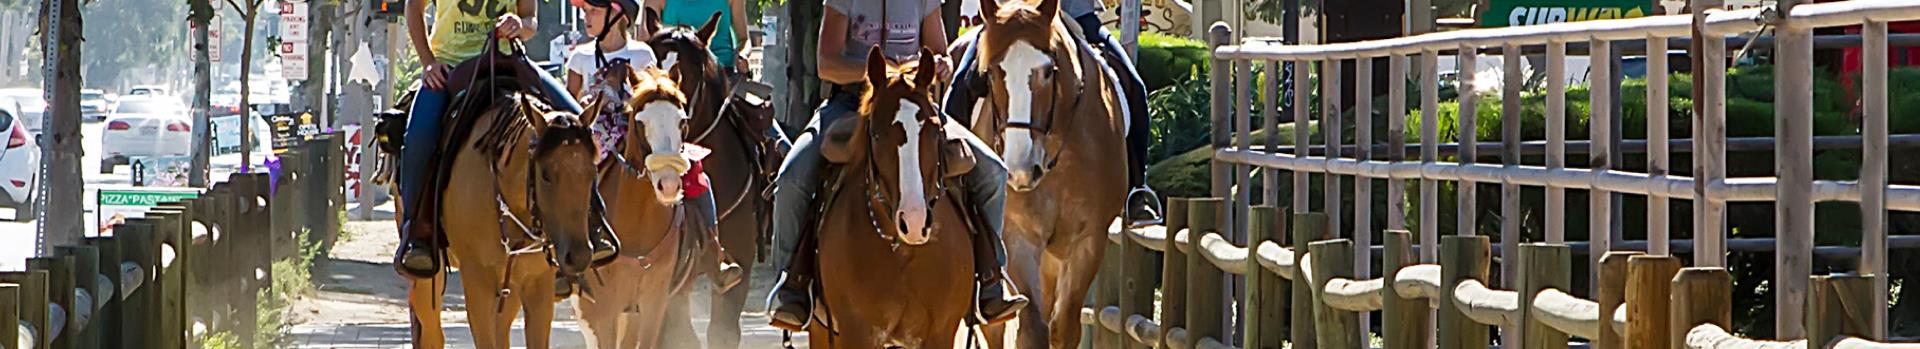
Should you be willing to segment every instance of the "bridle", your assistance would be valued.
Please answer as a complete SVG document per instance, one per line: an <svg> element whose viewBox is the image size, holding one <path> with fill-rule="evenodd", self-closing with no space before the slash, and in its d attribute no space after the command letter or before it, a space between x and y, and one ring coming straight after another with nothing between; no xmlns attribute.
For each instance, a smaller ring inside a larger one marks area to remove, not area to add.
<svg viewBox="0 0 1920 349"><path fill-rule="evenodd" d="M887 195L885 177L875 161L879 142L877 128L869 125L866 129L867 146L865 150L867 162L866 211L870 227L882 240L890 243L890 249L897 251L902 242L893 235L887 234L885 226L881 224L881 217L898 211L898 203ZM930 211L935 209L947 190L945 174L948 165L944 151L937 151L938 157L934 158L936 170L931 175L936 189L929 193L927 208ZM928 118L920 121L923 125L932 122L938 136L931 140L936 147L942 147L947 140L944 131L939 131L938 118ZM923 97L909 97L913 103L924 103L931 106L930 98ZM898 227L897 217L887 219ZM899 178L893 185L898 186ZM919 135L906 135L912 138Z"/></svg>
<svg viewBox="0 0 1920 349"><path fill-rule="evenodd" d="M1000 116L991 119L1000 127L990 128L996 130L1010 130L1019 129L1028 131L1039 144L1052 137L1051 131L1060 105L1057 100L1047 104L1046 113L1036 113L1031 118L1038 121L1015 122L1010 120L1010 115L1005 115L1004 110L1011 110L1008 102L995 99L990 94L988 99L992 106L991 112ZM1046 160L1041 165L1041 173L1051 172L1058 164L1068 142L1062 142L1060 147L1048 155ZM1077 96L1063 96L1060 92L1060 83L1053 81L1050 88L1052 97L1057 99L1062 98L1073 98L1073 105L1066 110L1073 110L1078 109L1082 99ZM1047 74L1051 80L1058 77L1059 65L1049 65ZM1050 53L1048 58L1053 62L1062 62ZM999 142L1004 146L1005 141L1003 139ZM997 134L996 138L1005 138ZM984 40L977 44L985 44Z"/></svg>

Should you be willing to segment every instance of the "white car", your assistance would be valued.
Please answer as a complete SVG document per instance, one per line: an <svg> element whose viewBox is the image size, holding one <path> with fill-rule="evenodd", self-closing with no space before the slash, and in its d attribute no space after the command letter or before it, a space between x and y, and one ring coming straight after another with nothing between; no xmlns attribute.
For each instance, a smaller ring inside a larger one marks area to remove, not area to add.
<svg viewBox="0 0 1920 349"><path fill-rule="evenodd" d="M15 220L22 221L31 220L34 205L33 194L36 187L41 152L37 138L25 127L20 118L14 117L15 109L11 106L0 106L0 140L4 140L4 145L0 149L0 207L13 208Z"/></svg>
<svg viewBox="0 0 1920 349"><path fill-rule="evenodd" d="M81 100L80 105L83 117L87 120L92 121L99 121L104 119L108 113L110 104L104 91L96 89L83 89L81 92Z"/></svg>
<svg viewBox="0 0 1920 349"><path fill-rule="evenodd" d="M44 95L40 89L34 88L8 88L0 90L0 103L18 112L12 115L22 120L18 121L32 131L39 131L42 125L41 119L48 106Z"/></svg>
<svg viewBox="0 0 1920 349"><path fill-rule="evenodd" d="M129 163L132 157L183 156L191 154L192 121L187 107L178 101L170 98L135 98L121 101L106 120L101 141L101 173L111 173L116 165Z"/></svg>
<svg viewBox="0 0 1920 349"><path fill-rule="evenodd" d="M145 85L141 86L136 86L129 89L126 95L134 97L151 97L170 96L171 94L166 87L151 85Z"/></svg>

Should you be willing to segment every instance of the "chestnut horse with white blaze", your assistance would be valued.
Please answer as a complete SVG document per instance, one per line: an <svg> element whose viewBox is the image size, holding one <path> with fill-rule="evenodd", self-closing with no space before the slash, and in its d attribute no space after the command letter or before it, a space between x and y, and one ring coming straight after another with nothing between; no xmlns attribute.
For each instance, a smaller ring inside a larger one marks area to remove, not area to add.
<svg viewBox="0 0 1920 349"><path fill-rule="evenodd" d="M1009 172L1005 242L1009 258L1008 269L1016 284L1034 300L1022 313L1019 320L1018 348L1075 348L1081 333L1080 309L1105 251L1107 231L1123 208L1128 190L1125 137L1128 126L1127 109L1118 76L1086 42L1080 31L1059 16L1059 0L1041 0L1038 4L1018 3L1003 4L991 0L981 1L985 21L977 45L978 71L983 73L992 92L973 117L972 131L1000 152ZM1004 327L989 328L991 336L1004 336Z"/></svg>
<svg viewBox="0 0 1920 349"><path fill-rule="evenodd" d="M970 307L974 288L971 235L958 189L946 184L973 167L972 151L965 145L966 130L944 121L930 91L936 81L931 52L923 52L919 61L893 67L877 48L869 53L867 88L858 115L833 122L823 133L821 153L832 165L819 203L825 209L816 234L818 278L814 318L807 327L812 348L951 348Z"/></svg>

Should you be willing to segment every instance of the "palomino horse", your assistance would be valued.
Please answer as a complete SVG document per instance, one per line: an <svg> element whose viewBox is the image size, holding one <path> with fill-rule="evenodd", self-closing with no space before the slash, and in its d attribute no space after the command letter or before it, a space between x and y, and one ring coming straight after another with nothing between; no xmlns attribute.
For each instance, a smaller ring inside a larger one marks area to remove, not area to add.
<svg viewBox="0 0 1920 349"><path fill-rule="evenodd" d="M1009 271L1017 285L1034 300L1019 318L1019 348L1076 348L1081 334L1080 309L1101 260L1110 223L1122 212L1127 190L1124 138L1127 126L1126 107L1116 75L1058 14L1059 0L1042 0L1038 5L982 1L986 21L977 43L980 73L990 80L991 98L977 109L972 129L989 144L1000 149L1009 172L1006 227ZM1004 334L1004 326L988 329L996 338Z"/></svg>
<svg viewBox="0 0 1920 349"><path fill-rule="evenodd" d="M600 170L601 195L608 201L608 221L625 246L623 256L589 274L585 287L596 292L576 298L576 313L583 324L590 346L601 348L650 348L662 346L663 327L672 322L666 317L669 300L683 298L698 270L712 270L719 245L697 240L700 233L686 230L691 219L682 203L683 195L682 175L691 165L680 140L686 118L686 99L666 73L652 68L637 73L624 64L612 64L597 72L587 114L629 118L624 136L614 144L615 148Z"/></svg>
<svg viewBox="0 0 1920 349"><path fill-rule="evenodd" d="M768 241L765 236L770 230L771 198L768 194L783 153L775 144L778 140L762 132L772 127L772 116L733 98L734 84L722 71L707 45L719 24L718 13L698 29L683 27L662 27L650 8L643 17L645 32L652 34L647 43L654 49L662 67L669 70L689 97L690 115L688 141L714 150L704 162L713 181L713 191L718 208L720 241L734 260L750 264ZM716 290L709 309L710 319L706 333L707 349L730 349L739 347L741 318L750 288L737 286ZM675 300L669 313L669 338L695 339L686 300ZM744 268L741 279L752 280L752 268Z"/></svg>
<svg viewBox="0 0 1920 349"><path fill-rule="evenodd" d="M553 112L533 94L538 90L527 84L531 67L516 57L489 54L456 68L451 86L469 86L468 90L451 104L447 116L457 116L444 142L451 165L443 168L447 177L437 192L443 205L437 218L444 231L450 266L460 268L474 348L508 348L512 323L524 306L526 343L532 348L547 348L553 316L556 271L577 276L590 266L587 237L590 197L594 184L593 151L588 122L569 113ZM439 318L447 273L441 273L430 279L415 280L408 298L413 315L416 347L437 348L446 345ZM490 42L487 52L498 52Z"/></svg>
<svg viewBox="0 0 1920 349"><path fill-rule="evenodd" d="M931 52L923 52L919 61L892 68L877 48L868 57L868 91L856 116L834 122L822 135L821 155L834 164L818 205L825 209L816 234L818 276L814 319L808 326L812 348L952 348L959 325L970 309L973 291L970 230L958 198L941 199L961 192L946 185L948 179L968 172L974 164L962 128L945 124L931 93L935 78Z"/></svg>

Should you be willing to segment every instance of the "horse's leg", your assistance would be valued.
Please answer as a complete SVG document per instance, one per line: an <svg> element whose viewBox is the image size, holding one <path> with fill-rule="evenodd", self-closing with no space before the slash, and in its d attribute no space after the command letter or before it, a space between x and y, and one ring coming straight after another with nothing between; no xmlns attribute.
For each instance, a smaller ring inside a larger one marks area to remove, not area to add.
<svg viewBox="0 0 1920 349"><path fill-rule="evenodd" d="M493 325L495 330L494 341L503 348L511 348L512 326L521 311L521 299L526 297L521 295L521 291L527 291L519 288L511 288L512 292L500 300L501 305L498 311L493 313L494 319Z"/></svg>
<svg viewBox="0 0 1920 349"><path fill-rule="evenodd" d="M541 290L553 290L555 280L550 277L529 277L524 279L526 287L517 292L520 304L525 308L525 333L527 348L532 349L544 349L549 347L554 313L554 304L552 297L537 292Z"/></svg>
<svg viewBox="0 0 1920 349"><path fill-rule="evenodd" d="M1057 272L1060 274L1054 285L1058 296L1051 300L1051 332L1052 347L1057 348L1074 348L1078 346L1082 332L1080 312L1092 282L1099 269L1099 262L1103 256L1107 242L1105 238L1105 226L1101 225L1096 232L1091 229L1071 233L1073 240L1062 246ZM1050 253L1049 258L1056 257Z"/></svg>
<svg viewBox="0 0 1920 349"><path fill-rule="evenodd" d="M1036 238L1034 234L1006 234L1005 242L1009 259L1008 272L1020 291L1026 294L1031 300L1016 319L1018 323L1016 348L1027 349L1044 348L1048 345L1046 316L1035 316L1042 313L1044 304L1049 292L1042 283L1043 265L1040 257L1043 253L1043 243Z"/></svg>
<svg viewBox="0 0 1920 349"><path fill-rule="evenodd" d="M412 280L408 292L408 300L413 328L413 339L416 348L444 348L446 341L440 315L445 292L446 272L437 274L431 279Z"/></svg>
<svg viewBox="0 0 1920 349"><path fill-rule="evenodd" d="M490 349L507 347L498 341L495 311L499 300L498 290L500 286L499 277L492 268L472 268L463 272L461 281L465 292L466 310L474 348Z"/></svg>
<svg viewBox="0 0 1920 349"><path fill-rule="evenodd" d="M691 292L677 292L668 304L667 310L663 317L662 329L660 330L662 337L660 342L663 348L699 348L701 344L699 339L693 328L689 305Z"/></svg>
<svg viewBox="0 0 1920 349"><path fill-rule="evenodd" d="M750 291L753 278L753 262L756 256L757 218L743 213L752 211L750 206L743 206L733 219L722 222L721 241L727 251L742 268L741 282L724 290L714 290L709 309L709 321L706 334L708 349L739 349L741 337L741 317Z"/></svg>

